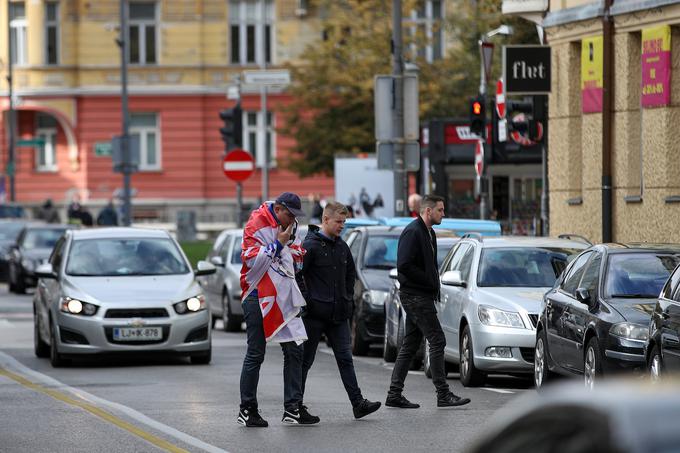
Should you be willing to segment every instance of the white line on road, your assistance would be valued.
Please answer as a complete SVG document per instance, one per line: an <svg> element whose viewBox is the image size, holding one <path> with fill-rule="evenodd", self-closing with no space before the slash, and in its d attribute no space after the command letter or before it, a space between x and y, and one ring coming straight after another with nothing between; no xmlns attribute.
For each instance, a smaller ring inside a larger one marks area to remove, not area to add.
<svg viewBox="0 0 680 453"><path fill-rule="evenodd" d="M29 380L64 391L68 392L92 404L103 407L115 412L122 413L137 421L194 447L213 453L229 453L224 450L204 442L196 438L167 425L161 423L127 406L100 398L82 390L67 385L47 375L38 372L27 367L6 353L0 351L0 368L4 368L12 371Z"/></svg>
<svg viewBox="0 0 680 453"><path fill-rule="evenodd" d="M493 392L504 394L514 394L515 392L507 390L501 389L491 388L481 387L481 389Z"/></svg>

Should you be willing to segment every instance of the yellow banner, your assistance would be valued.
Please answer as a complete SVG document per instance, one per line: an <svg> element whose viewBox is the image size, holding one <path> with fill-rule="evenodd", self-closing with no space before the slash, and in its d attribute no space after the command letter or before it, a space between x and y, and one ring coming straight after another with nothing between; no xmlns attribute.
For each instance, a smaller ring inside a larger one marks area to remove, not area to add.
<svg viewBox="0 0 680 453"><path fill-rule="evenodd" d="M657 53L671 50L671 27L668 25L663 25L656 27L642 30L642 53L644 54Z"/></svg>
<svg viewBox="0 0 680 453"><path fill-rule="evenodd" d="M602 104L603 74L603 36L595 36L582 39L581 68L582 109L584 113L602 112Z"/></svg>

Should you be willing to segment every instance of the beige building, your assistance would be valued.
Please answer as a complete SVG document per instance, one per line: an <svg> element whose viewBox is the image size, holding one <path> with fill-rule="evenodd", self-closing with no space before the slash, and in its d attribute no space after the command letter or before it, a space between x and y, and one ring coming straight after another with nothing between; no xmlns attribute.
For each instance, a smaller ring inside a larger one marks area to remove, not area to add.
<svg viewBox="0 0 680 453"><path fill-rule="evenodd" d="M680 122L680 3L676 0L652 0L648 1L614 0L609 8L612 26L611 51L611 83L607 82L606 43L604 21L608 5L580 0L510 1L503 2L504 12L530 17L544 27L547 42L552 48L552 89L549 98L549 171L551 234L569 232L584 235L597 242L607 238L606 223L603 207L603 167L606 163L606 124L611 126L610 166L611 170L611 221L610 240L618 242L640 241L680 242L680 141L677 136ZM605 91L610 87L611 101L608 106Z"/></svg>

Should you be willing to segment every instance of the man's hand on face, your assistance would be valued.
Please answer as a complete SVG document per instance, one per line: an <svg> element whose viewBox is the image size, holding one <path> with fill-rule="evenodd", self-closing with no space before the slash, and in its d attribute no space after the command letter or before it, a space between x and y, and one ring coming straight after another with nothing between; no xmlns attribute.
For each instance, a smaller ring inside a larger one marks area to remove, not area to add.
<svg viewBox="0 0 680 453"><path fill-rule="evenodd" d="M283 225L279 227L279 231L277 236L278 242L285 246L289 241L292 233L293 227L293 223L290 223L287 228L284 229Z"/></svg>

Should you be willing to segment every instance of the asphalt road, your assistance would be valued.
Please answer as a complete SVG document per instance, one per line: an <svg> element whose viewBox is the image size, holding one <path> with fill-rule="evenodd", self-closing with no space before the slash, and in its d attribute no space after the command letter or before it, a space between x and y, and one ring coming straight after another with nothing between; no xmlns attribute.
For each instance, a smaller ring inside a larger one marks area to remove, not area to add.
<svg viewBox="0 0 680 453"><path fill-rule="evenodd" d="M268 429L247 429L236 424L239 400L239 376L245 349L245 333L224 333L219 323L213 334L213 360L210 366L191 365L187 359L150 357L110 361L90 360L76 362L68 368L53 369L47 359L37 359L33 353L32 295L19 296L8 294L6 284L0 287L0 452L92 452L201 451L260 452L269 451L320 452L368 451L372 452L461 451L484 432L485 423L499 408L513 404L518 395L534 392L529 381L508 377L492 377L485 388L463 389L455 373L448 376L453 392L472 398L472 403L462 408L445 410L437 409L433 384L420 372L411 372L406 382L405 395L422 406L417 411L383 408L362 420L354 420L331 350L321 346L308 380L305 402L312 413L321 417L321 424L313 426L290 426L282 424L282 354L278 345L270 345L260 374L259 402L262 415L271 423ZM364 397L384 402L392 366L383 363L376 350L375 357L355 358L355 368Z"/></svg>

